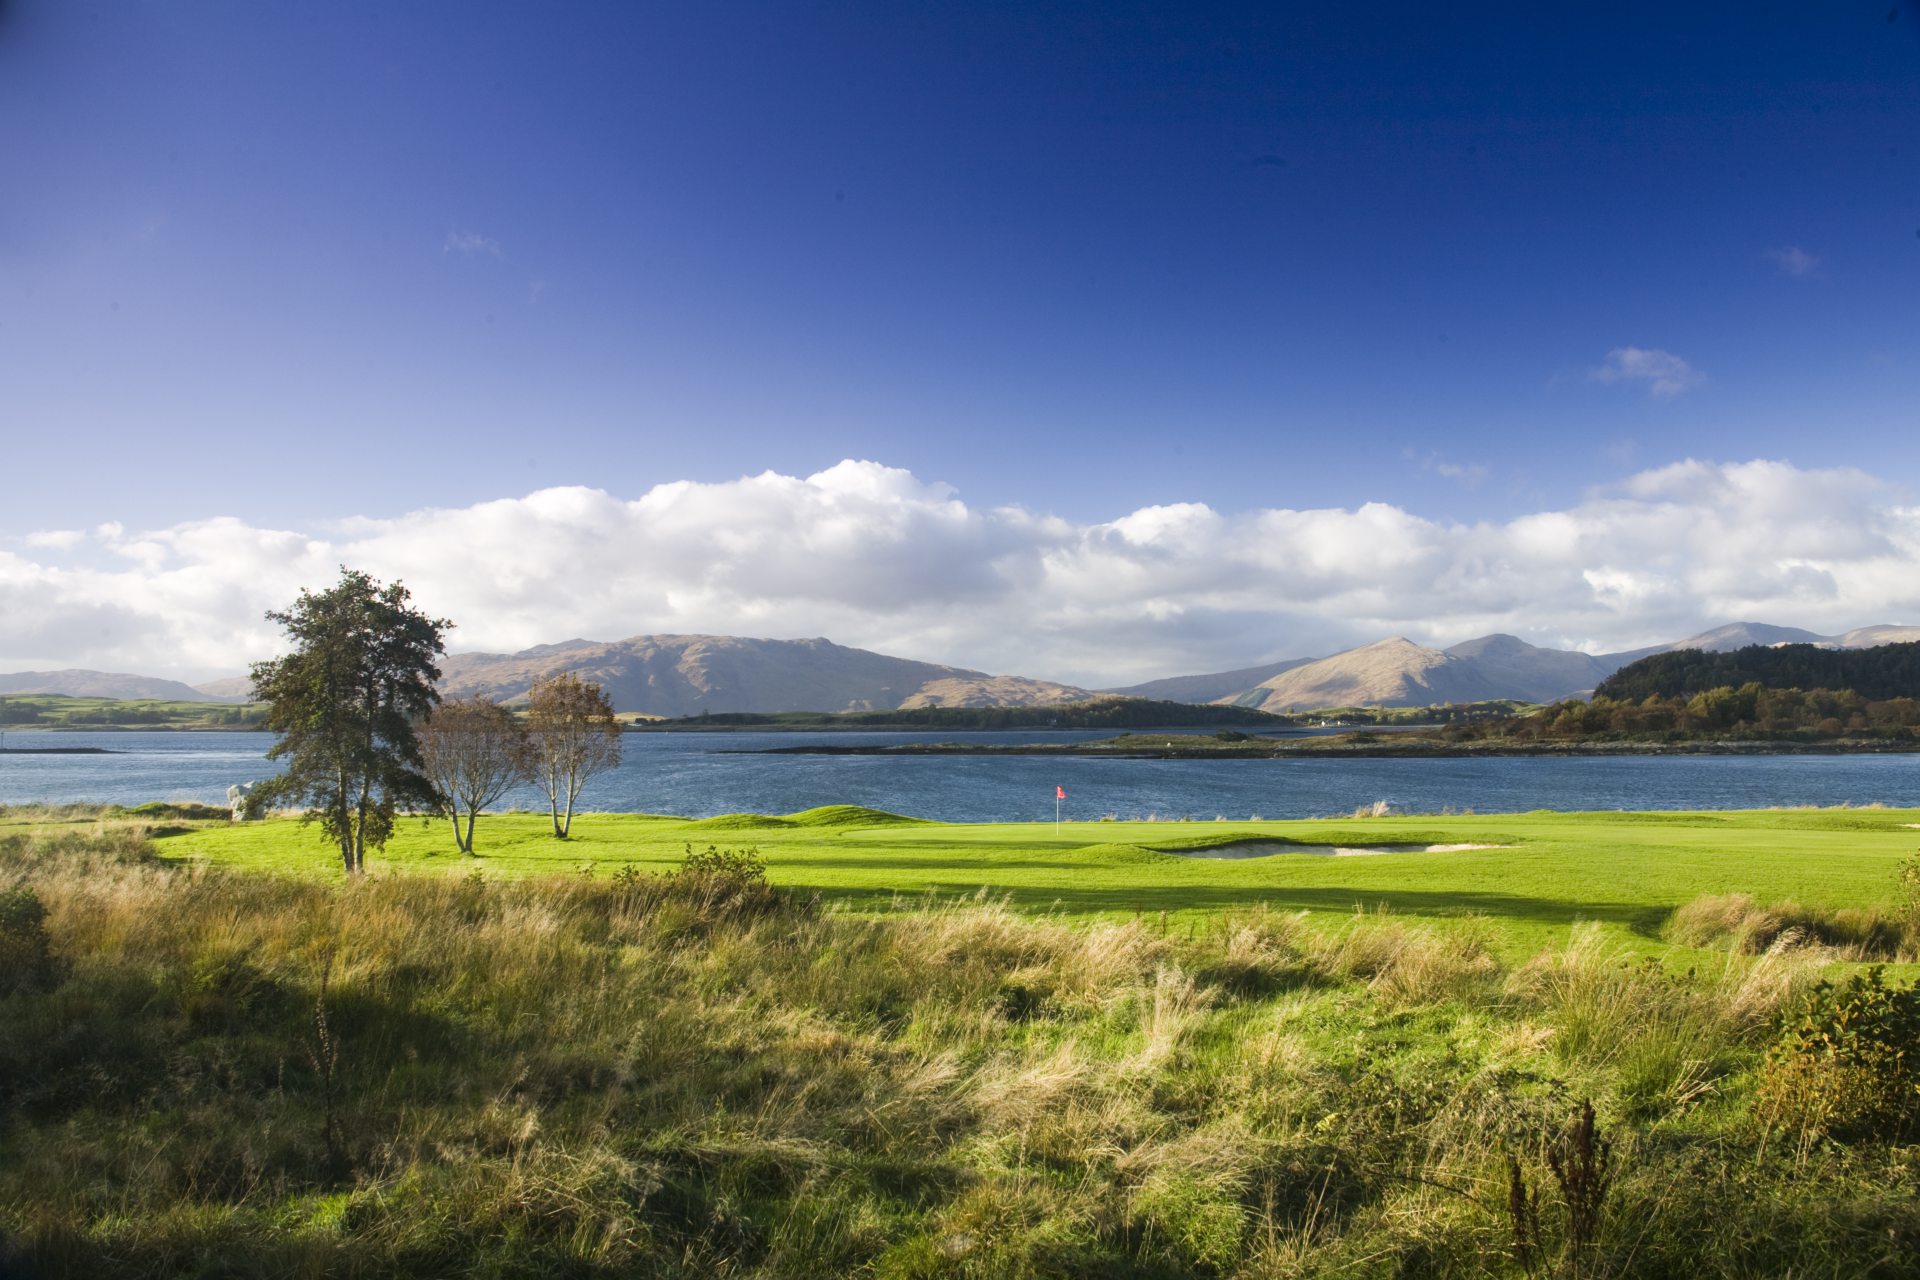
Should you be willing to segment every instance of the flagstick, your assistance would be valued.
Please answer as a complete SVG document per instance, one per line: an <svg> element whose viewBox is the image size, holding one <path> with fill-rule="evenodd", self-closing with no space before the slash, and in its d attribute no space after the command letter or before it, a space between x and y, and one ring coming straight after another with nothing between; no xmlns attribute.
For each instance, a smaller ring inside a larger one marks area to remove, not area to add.
<svg viewBox="0 0 1920 1280"><path fill-rule="evenodd" d="M1056 836L1060 835L1061 810L1062 800L1056 795Z"/></svg>

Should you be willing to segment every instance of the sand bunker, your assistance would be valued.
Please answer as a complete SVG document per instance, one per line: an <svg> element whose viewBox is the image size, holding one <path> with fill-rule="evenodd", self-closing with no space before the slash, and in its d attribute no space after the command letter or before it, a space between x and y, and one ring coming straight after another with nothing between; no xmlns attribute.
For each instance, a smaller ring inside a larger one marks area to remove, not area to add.
<svg viewBox="0 0 1920 1280"><path fill-rule="evenodd" d="M1246 859L1288 854L1340 857L1367 856L1424 852L1433 853L1511 847L1500 845L1465 843L1443 844L1389 844L1362 846L1319 845L1257 840L1226 843L1200 848L1169 848L1156 851L1184 857L1216 859Z"/></svg>

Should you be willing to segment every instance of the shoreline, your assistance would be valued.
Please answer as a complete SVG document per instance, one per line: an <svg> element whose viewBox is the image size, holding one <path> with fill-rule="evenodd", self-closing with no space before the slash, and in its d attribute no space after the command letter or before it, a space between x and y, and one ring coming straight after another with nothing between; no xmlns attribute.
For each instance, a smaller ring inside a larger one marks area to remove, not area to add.
<svg viewBox="0 0 1920 1280"><path fill-rule="evenodd" d="M122 754L111 749L99 747L60 747L26 748L0 747L0 755L77 755Z"/></svg>
<svg viewBox="0 0 1920 1280"><path fill-rule="evenodd" d="M889 745L853 745L816 744L721 752L717 754L790 755L1058 755L1121 759L1244 759L1381 758L1562 757L1703 755L1719 756L1920 754L1920 743L1793 743L1758 741L1710 741L1679 743L1582 743L1501 744L1488 746L1388 744L1287 745L1268 748L1238 744L1215 747L1173 747L1116 746L1098 742L1055 744L1016 744L916 743Z"/></svg>

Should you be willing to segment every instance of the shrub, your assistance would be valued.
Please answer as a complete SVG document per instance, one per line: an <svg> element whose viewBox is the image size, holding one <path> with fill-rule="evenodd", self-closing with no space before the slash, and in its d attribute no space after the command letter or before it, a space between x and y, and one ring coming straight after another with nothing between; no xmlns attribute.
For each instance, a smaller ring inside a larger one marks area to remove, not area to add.
<svg viewBox="0 0 1920 1280"><path fill-rule="evenodd" d="M709 922L771 914L789 904L791 897L767 882L764 863L756 849L737 850L710 845L698 853L688 844L680 870L666 876L647 876L628 866L615 874L613 882L630 907L645 909L672 907L693 917L689 922Z"/></svg>
<svg viewBox="0 0 1920 1280"><path fill-rule="evenodd" d="M46 910L38 895L30 888L18 886L0 892L0 995L42 989L51 981L54 969L49 940L45 927Z"/></svg>
<svg viewBox="0 0 1920 1280"><path fill-rule="evenodd" d="M1913 1136L1920 1125L1920 989L1887 985L1879 965L1838 985L1823 981L1813 989L1802 1017L1784 1033L1767 1058L1760 1085L1759 1110L1769 1122L1785 1124L1806 1134L1819 1133L1841 1140L1901 1139Z"/></svg>

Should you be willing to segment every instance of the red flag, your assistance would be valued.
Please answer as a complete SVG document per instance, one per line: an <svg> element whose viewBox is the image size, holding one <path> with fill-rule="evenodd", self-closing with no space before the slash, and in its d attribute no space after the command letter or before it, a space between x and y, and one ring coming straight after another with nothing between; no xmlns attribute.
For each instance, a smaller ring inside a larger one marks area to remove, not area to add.
<svg viewBox="0 0 1920 1280"><path fill-rule="evenodd" d="M1063 800L1066 798L1066 794L1062 786L1056 785L1056 800Z"/></svg>

